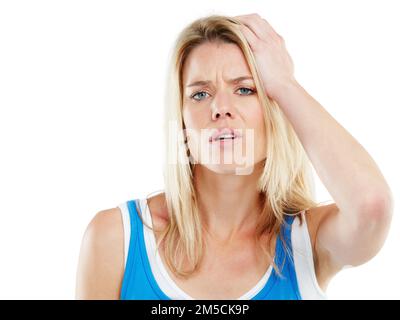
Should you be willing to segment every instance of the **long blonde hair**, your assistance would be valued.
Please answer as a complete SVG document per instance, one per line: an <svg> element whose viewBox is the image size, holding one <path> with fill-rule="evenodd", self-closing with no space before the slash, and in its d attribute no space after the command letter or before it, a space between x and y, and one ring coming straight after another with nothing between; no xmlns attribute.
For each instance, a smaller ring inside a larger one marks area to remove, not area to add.
<svg viewBox="0 0 400 320"><path fill-rule="evenodd" d="M202 259L204 250L203 237L203 229L198 210L198 201L193 182L193 163L188 160L183 135L184 124L182 115L183 95L182 72L185 60L193 48L207 42L219 41L235 44L241 49L250 68L264 113L265 128L268 139L263 170L258 182L258 188L263 209L258 218L256 237L257 244L263 235L269 235L265 246L270 247L273 239L280 234L281 226L285 223L284 214L300 215L300 223L302 223L300 212L319 205L313 199L314 193L310 162L301 143L291 125L275 101L267 97L263 89L253 54L245 38L238 28L239 21L227 16L211 15L194 21L182 30L173 46L167 81L165 119L165 157L164 169L165 195L169 218L167 226L162 232L157 242L157 248L164 239L164 254L167 265L176 276L187 277L197 270ZM169 123L177 123L178 134L175 140L171 140ZM186 270L183 269L185 257L190 267ZM263 251L272 259L272 254L263 247ZM272 262L275 271L280 274L276 264ZM288 246L283 241L286 252ZM170 159L179 159L175 163Z"/></svg>

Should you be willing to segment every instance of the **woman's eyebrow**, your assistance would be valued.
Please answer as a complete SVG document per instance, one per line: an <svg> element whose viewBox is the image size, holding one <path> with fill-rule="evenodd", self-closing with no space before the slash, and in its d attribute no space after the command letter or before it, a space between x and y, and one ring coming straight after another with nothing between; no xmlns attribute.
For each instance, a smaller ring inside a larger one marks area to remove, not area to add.
<svg viewBox="0 0 400 320"><path fill-rule="evenodd" d="M250 79L253 80L253 77L251 76L242 76L228 80L228 83L237 83L246 80ZM206 85L212 82L211 80L199 80L201 81L196 81L186 86L186 87L201 86Z"/></svg>

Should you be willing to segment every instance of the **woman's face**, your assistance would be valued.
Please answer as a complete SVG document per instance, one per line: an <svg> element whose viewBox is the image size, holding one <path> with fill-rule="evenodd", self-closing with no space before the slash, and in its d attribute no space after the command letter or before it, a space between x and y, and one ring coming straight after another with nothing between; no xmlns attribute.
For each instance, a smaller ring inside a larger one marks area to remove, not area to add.
<svg viewBox="0 0 400 320"><path fill-rule="evenodd" d="M266 149L266 137L263 112L259 101L254 82L243 53L237 45L229 43L216 43L206 42L193 49L188 56L183 67L183 116L190 152L195 162L205 166L214 172L223 173L250 174L255 164L265 159ZM225 132L225 139L217 136Z"/></svg>

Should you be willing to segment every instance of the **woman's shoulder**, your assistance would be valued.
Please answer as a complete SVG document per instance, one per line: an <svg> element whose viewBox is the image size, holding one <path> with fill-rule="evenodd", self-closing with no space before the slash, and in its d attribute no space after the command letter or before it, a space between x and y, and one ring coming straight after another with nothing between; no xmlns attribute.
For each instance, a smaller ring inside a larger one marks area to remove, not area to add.
<svg viewBox="0 0 400 320"><path fill-rule="evenodd" d="M337 211L337 207L335 203L330 204L318 206L305 211L305 216L306 222L311 244L314 263L315 271L320 287L326 290L331 280L341 269L336 267L329 262L331 258L329 252L322 250L318 243L317 236L318 238L318 230L321 222L329 216L333 212Z"/></svg>
<svg viewBox="0 0 400 320"><path fill-rule="evenodd" d="M78 265L76 295L77 299L119 299L119 292L124 270L124 234L120 209L116 207L97 212L89 223L85 231L82 239Z"/></svg>
<svg viewBox="0 0 400 320"><path fill-rule="evenodd" d="M118 245L123 243L123 228L121 211L119 207L115 207L113 208L105 209L97 212L89 223L85 231L84 240L90 241L97 247L101 247L101 249L110 249L115 250Z"/></svg>

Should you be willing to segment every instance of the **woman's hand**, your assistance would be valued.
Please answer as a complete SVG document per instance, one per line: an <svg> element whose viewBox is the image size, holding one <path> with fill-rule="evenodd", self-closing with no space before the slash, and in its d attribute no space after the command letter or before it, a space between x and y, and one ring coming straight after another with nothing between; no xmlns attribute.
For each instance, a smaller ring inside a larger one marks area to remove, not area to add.
<svg viewBox="0 0 400 320"><path fill-rule="evenodd" d="M292 59L286 49L284 40L272 27L268 22L257 14L235 16L234 18L240 21L243 25L238 26L247 40L253 52L266 93L272 99L277 100L279 95L286 86L292 83L298 84L294 77L294 67Z"/></svg>

